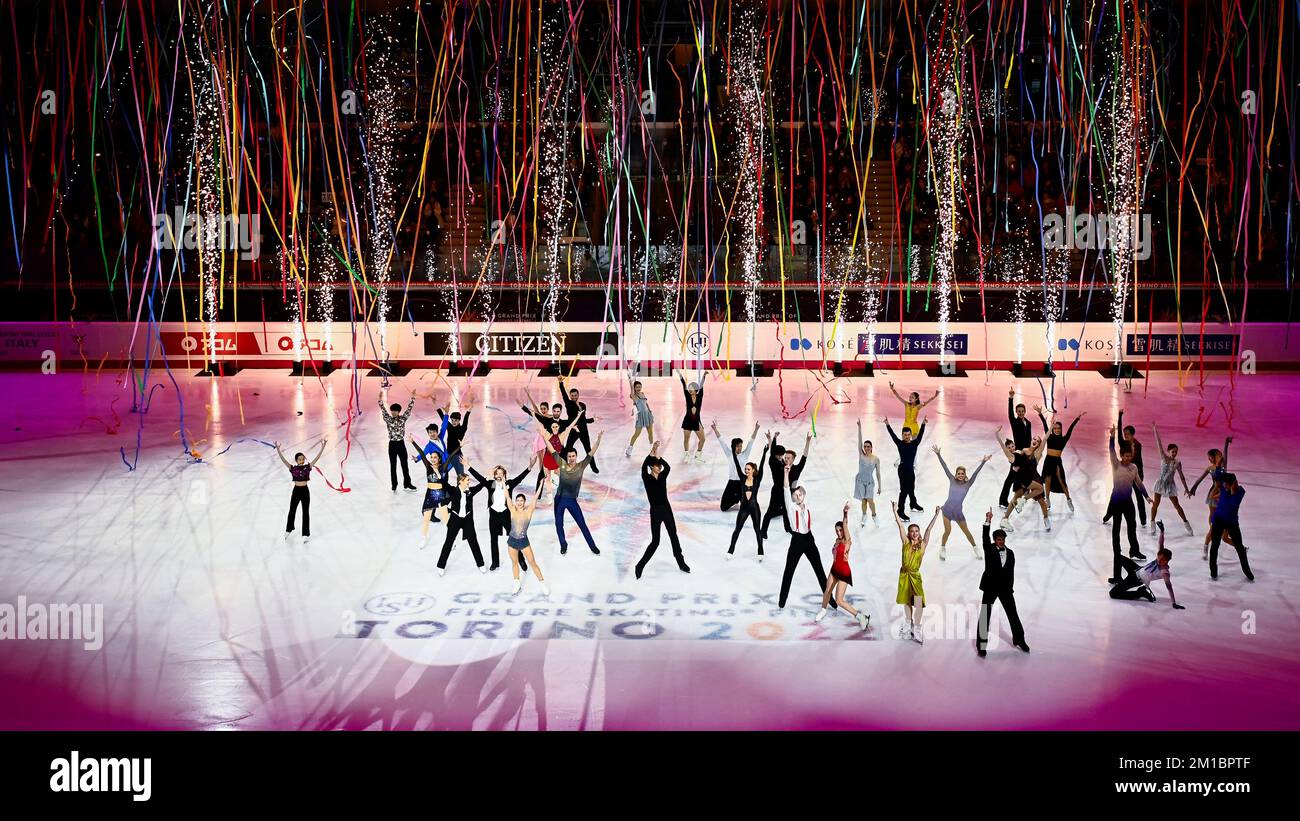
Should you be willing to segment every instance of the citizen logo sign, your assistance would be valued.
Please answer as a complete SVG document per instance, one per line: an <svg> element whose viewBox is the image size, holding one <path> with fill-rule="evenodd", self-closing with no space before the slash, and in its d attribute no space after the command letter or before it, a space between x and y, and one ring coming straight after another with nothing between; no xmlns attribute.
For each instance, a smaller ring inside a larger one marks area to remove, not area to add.
<svg viewBox="0 0 1300 821"><path fill-rule="evenodd" d="M606 351L605 342L616 343L617 335L597 332L524 332L506 333L472 332L456 335L441 333L426 333L424 346L426 355L470 357L527 357L552 358L562 355L598 356Z"/></svg>

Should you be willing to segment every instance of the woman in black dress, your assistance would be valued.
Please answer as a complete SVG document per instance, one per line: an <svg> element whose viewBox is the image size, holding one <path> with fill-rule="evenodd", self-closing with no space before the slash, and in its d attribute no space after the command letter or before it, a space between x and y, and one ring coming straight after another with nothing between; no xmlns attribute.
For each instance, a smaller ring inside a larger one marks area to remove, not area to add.
<svg viewBox="0 0 1300 821"><path fill-rule="evenodd" d="M1001 436L1001 426L994 435L1010 463L1013 476L1013 494L1003 514L1000 527L1008 532L1014 532L1008 520L1023 499L1036 500L1042 511L1045 530L1050 532L1051 526L1046 499L1041 478L1038 473L1038 458L1045 444L1041 437L1035 436L1028 448L1016 449L1012 440L1003 440Z"/></svg>
<svg viewBox="0 0 1300 821"><path fill-rule="evenodd" d="M445 525L448 515L449 496L447 492L448 468L443 462L440 453L434 450L427 454L421 449L417 440L411 436L411 441L426 471L426 492L422 506L422 515L423 519L419 547L424 548L427 543L429 527L435 515Z"/></svg>
<svg viewBox="0 0 1300 821"><path fill-rule="evenodd" d="M731 539L730 547L726 555L729 561L734 553L737 540L747 520L752 520L756 535L758 560L762 562L763 554L762 536L760 524L759 489L763 476L763 470L760 466L766 464L771 441L771 432L767 433L767 442L758 463L750 462L741 467L734 452L732 457L739 475L743 477L741 481L741 496L738 508L736 524Z"/></svg>
<svg viewBox="0 0 1300 821"><path fill-rule="evenodd" d="M682 423L684 458L701 460L705 441L704 429L701 414L704 395L703 384L709 374L704 373L698 382L687 383L684 376L679 371L679 378L681 382L686 405L686 409ZM690 451L690 439L693 432L697 439L697 447L693 457Z"/></svg>
<svg viewBox="0 0 1300 821"><path fill-rule="evenodd" d="M1065 475L1062 459L1063 452L1076 426L1086 413L1086 411L1075 418L1067 430L1063 430L1062 422L1054 420L1049 424L1040 405L1034 405L1044 429L1046 453L1041 470L1044 492L1049 510L1051 503L1050 496L1052 492L1063 493L1066 497L1070 511L1074 512L1074 507Z"/></svg>

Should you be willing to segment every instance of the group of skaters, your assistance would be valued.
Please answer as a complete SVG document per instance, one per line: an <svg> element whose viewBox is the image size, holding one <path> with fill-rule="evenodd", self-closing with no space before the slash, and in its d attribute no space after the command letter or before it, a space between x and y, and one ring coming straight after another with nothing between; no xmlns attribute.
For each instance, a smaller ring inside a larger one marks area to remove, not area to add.
<svg viewBox="0 0 1300 821"><path fill-rule="evenodd" d="M528 534L537 505L550 493L561 556L567 553L566 516L575 522L592 554L600 554L579 502L586 469L599 473L595 458L604 434L590 435L591 418L577 388L560 376L560 402L538 404L526 390L523 410L537 427L527 467L513 476L503 464L483 475L463 451L473 405L467 396L457 412L438 406L439 423L427 425L425 444L405 433L416 395L405 406L378 401L388 434L391 488L416 491L407 464L419 461L426 473L419 548L427 547L431 523L439 521L446 529L436 568L441 576L456 543L465 540L481 573L500 569L499 538L504 536L516 594L530 569L545 595L550 592ZM999 426L995 440L1008 466L997 503L1002 515L996 530L992 508L985 515L981 544L977 544L964 515L965 500L992 453L983 456L973 469L950 467L938 445L930 447L949 484L948 496L922 529L908 514L925 512L916 495L917 458L926 434L925 407L939 396L899 395L891 381L890 390L903 405L903 424L897 433L887 416L882 421L897 451L898 498L890 504L901 547L897 598L906 616L899 635L921 644L925 598L921 567L936 523L943 521L939 558L945 560L953 526L960 530L984 568L977 651L984 656L992 604L1002 603L1016 648L1029 652L1013 596L1015 556L1006 543L1012 517L1029 503L1037 506L1050 533L1053 495L1062 496L1071 513L1074 508L1062 456L1084 413L1065 424L1035 405L1043 432L1035 433L1025 405L1008 396L1008 438ZM1113 488L1103 522L1111 522L1113 557L1110 597L1156 602L1153 587L1162 582L1175 609L1183 609L1174 596L1163 524L1155 515L1167 498L1190 535L1194 532L1177 491L1192 499L1205 481L1209 525L1202 550L1213 580L1218 578L1218 550L1225 539L1236 550L1244 576L1253 581L1238 519L1245 490L1228 468L1229 436L1221 449L1208 450L1206 467L1189 487L1176 444L1165 445L1153 423L1161 470L1150 492L1145 484L1142 443L1120 413L1108 439ZM799 562L807 561L823 594L815 622L837 609L866 630L870 619L844 599L851 584L851 503L835 523L829 574L825 571L802 478L813 442L809 433L801 455L779 443L779 434L768 431L758 460L750 459L761 429L726 441L714 421L709 427L726 457L728 479L721 493L720 510L737 514L726 557L729 562L746 527L752 527L759 563L774 519L789 536L778 601L785 608ZM650 447L639 469L650 517L651 540L634 569L639 580L666 532L678 570L689 573L678 535L667 483L672 469L654 432L654 417L640 381L628 377L635 428L624 452L628 458L644 432ZM876 496L883 488L880 459L857 421L859 452L853 494L860 507L859 529L877 521ZM686 409L681 424L684 461L701 460L706 439L702 413L705 375L690 383L679 373ZM285 538L294 531L296 510L301 506L304 540L310 537L308 480L324 444L311 461L298 452L291 463L275 445L294 482ZM475 497L486 490L490 544L490 565L483 559L474 518ZM1149 521L1160 539L1154 560L1139 548L1136 529ZM534 469L538 473L531 497L519 487ZM761 507L762 484L770 476L765 510ZM1128 555L1121 550L1121 531L1127 531Z"/></svg>

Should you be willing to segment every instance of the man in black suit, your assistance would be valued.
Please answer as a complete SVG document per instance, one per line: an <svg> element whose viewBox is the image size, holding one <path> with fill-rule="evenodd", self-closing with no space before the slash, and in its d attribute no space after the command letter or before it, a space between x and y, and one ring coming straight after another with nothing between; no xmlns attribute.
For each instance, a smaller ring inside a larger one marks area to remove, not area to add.
<svg viewBox="0 0 1300 821"><path fill-rule="evenodd" d="M444 575L446 564L455 541L461 534L468 541L475 561L481 573L486 572L482 555L475 530L473 512L473 496L487 486L481 483L471 488L468 474L459 474L457 484L448 488L448 510L447 531L440 557L437 564L439 575Z"/></svg>
<svg viewBox="0 0 1300 821"><path fill-rule="evenodd" d="M641 471L649 507L652 539L635 568L635 578L640 579L646 565L656 551L660 541L661 528L667 529L674 557L681 572L690 573L690 569L685 562L676 527L675 520L667 492L666 483L671 466L658 455L661 442L655 442L643 463Z"/></svg>
<svg viewBox="0 0 1300 821"><path fill-rule="evenodd" d="M778 434L773 435L771 453L769 457L769 472L772 478L772 487L770 493L769 504L762 520L761 528L763 540L767 540L770 521L778 515L782 516L784 529L788 533L792 532L785 502L786 481L797 482L806 466L807 456L811 444L812 434L806 436L804 452L798 463L794 463L795 453L777 444Z"/></svg>
<svg viewBox="0 0 1300 821"><path fill-rule="evenodd" d="M489 528L491 543L491 560L490 571L496 571L499 567L499 540L502 535L508 534L510 523L510 515L507 503L514 492L516 487L529 473L537 461L535 455L530 461L528 467L514 478L510 479L504 466L498 465L493 470L493 478L489 480L473 468L467 465L467 472L479 482L479 487L486 487L488 496ZM519 558L522 571L527 569L526 561L521 551Z"/></svg>
<svg viewBox="0 0 1300 821"><path fill-rule="evenodd" d="M559 381L566 414L569 421L573 423L566 445L567 449L572 449L575 443L581 442L585 453L590 454L591 450L591 441L589 433L588 424L597 422L595 418L588 417L585 403L580 402L578 389L570 387L565 391L567 377L560 376ZM594 475L600 472L593 457L590 467Z"/></svg>
<svg viewBox="0 0 1300 821"><path fill-rule="evenodd" d="M977 652L980 657L985 657L992 606L995 601L1001 601L1006 616L1012 631L1012 640L1014 646L1027 653L1030 649L1025 641L1023 627L1018 615L1013 593L1015 562L1014 552L1005 545L1006 533L1001 529L994 531L990 539L990 530L993 514L991 510L986 514L983 535L985 569L980 581L980 589L983 593L977 635Z"/></svg>
<svg viewBox="0 0 1300 821"><path fill-rule="evenodd" d="M1017 451L1031 446L1033 437L1032 424L1026 415L1026 406L1022 403L1014 404L1015 390L1013 387L1009 392L1008 401L1008 420L1013 442ZM1007 507L1015 476L1014 468L1009 470L999 495L999 506L1004 509Z"/></svg>

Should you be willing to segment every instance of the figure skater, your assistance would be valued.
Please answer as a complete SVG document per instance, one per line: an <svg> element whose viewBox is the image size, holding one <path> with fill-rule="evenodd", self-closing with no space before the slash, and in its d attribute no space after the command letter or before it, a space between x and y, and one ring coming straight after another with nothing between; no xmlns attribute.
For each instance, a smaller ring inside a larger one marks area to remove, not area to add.
<svg viewBox="0 0 1300 821"><path fill-rule="evenodd" d="M896 602L903 605L907 620L906 624L900 631L899 638L910 638L919 644L923 642L921 627L925 598L920 568L932 529L941 512L941 507L936 507L932 518L923 535L918 524L910 524L905 534L897 503L891 503L901 543L901 555L900 572Z"/></svg>
<svg viewBox="0 0 1300 821"><path fill-rule="evenodd" d="M1209 464L1187 492L1189 498L1194 497L1197 489L1202 481L1208 477L1211 479L1205 501L1208 509L1207 522L1212 524L1214 511L1216 507L1221 486L1221 478L1227 471L1227 462L1228 448L1234 437L1229 436L1225 440L1223 450L1213 449L1209 450L1207 454ZM1208 528L1203 545L1203 560L1208 560L1210 539L1210 534ZM1225 532L1225 537L1231 542Z"/></svg>
<svg viewBox="0 0 1300 821"><path fill-rule="evenodd" d="M426 437L428 441L420 451L425 455L437 454L444 465L449 461L445 438L448 425L448 421L444 417L440 426L431 423L426 426ZM418 452L410 460L418 462L420 458Z"/></svg>
<svg viewBox="0 0 1300 821"><path fill-rule="evenodd" d="M889 387L894 396L903 403L905 414L903 427L911 430L914 436L918 436L920 428L919 419L920 412L940 395L940 391L936 390L930 398L922 403L919 392L911 392L906 400L899 394L891 381Z"/></svg>
<svg viewBox="0 0 1300 821"><path fill-rule="evenodd" d="M1086 411L1080 414L1072 422L1068 429L1063 431L1062 423L1055 419L1049 424L1040 405L1034 405L1044 428L1046 453L1041 470L1044 492L1049 510L1051 506L1051 493L1063 493L1066 497L1068 507L1071 512L1075 510L1066 479L1062 460L1063 452L1077 424L1086 415Z"/></svg>
<svg viewBox="0 0 1300 821"><path fill-rule="evenodd" d="M946 543L949 537L953 523L957 524L970 543L977 559L981 558L980 552L967 526L963 509L964 500L986 462L993 457L989 453L981 458L973 474L968 476L964 466L958 466L955 473L951 472L941 454L940 446L932 447L950 484L948 497L941 509L944 525L939 556L940 560L946 560Z"/></svg>
<svg viewBox="0 0 1300 821"><path fill-rule="evenodd" d="M741 488L743 477L738 471L738 465L748 461L759 430L757 421L747 445L741 437L732 438L729 446L722 441L715 419L711 424L711 428L719 444L726 454L729 477L720 501L720 510L726 512L737 504L741 497Z"/></svg>
<svg viewBox="0 0 1300 821"><path fill-rule="evenodd" d="M1136 467L1139 479L1144 480L1144 470L1142 456L1142 445L1135 437L1136 429L1131 425L1123 426L1123 411L1119 411L1117 427L1122 430L1122 439L1118 441L1118 447L1120 454L1127 452L1132 453L1132 462ZM1136 497L1136 510L1141 526L1146 528L1147 522L1146 506L1142 494ZM1112 513L1109 509L1103 519L1103 523L1110 519Z"/></svg>
<svg viewBox="0 0 1300 821"><path fill-rule="evenodd" d="M397 492L397 467L400 462L402 472L404 489L417 490L411 481L406 460L406 451L404 443L406 436L405 427L411 413L415 400L415 395L413 391L404 411L399 403L394 403L386 409L383 396L379 397L378 402L383 420L386 426L389 441L388 450L392 491Z"/></svg>
<svg viewBox="0 0 1300 821"><path fill-rule="evenodd" d="M1218 576L1217 558L1221 539L1226 534L1231 537L1231 543L1237 553L1242 571L1249 581L1254 581L1240 529L1239 518L1239 508L1246 492L1238 483L1235 474L1225 472L1221 479L1221 487L1210 528L1211 542L1209 556L1210 576L1212 580L1217 580Z"/></svg>
<svg viewBox="0 0 1300 821"><path fill-rule="evenodd" d="M1158 509L1163 495L1167 497L1176 510L1186 529L1188 536L1193 535L1193 529L1180 503L1177 487L1174 482L1175 473L1182 482L1184 491L1187 491L1187 485L1181 462L1178 458L1179 450L1178 445L1171 443L1167 447L1163 445L1156 423L1152 422L1152 427L1161 459L1161 471L1154 487L1150 514L1152 522L1155 522ZM1163 539L1163 529L1160 537Z"/></svg>
<svg viewBox="0 0 1300 821"><path fill-rule="evenodd" d="M857 609L846 600L847 587L852 585L852 576L849 561L849 555L852 542L847 526L850 504L846 503L843 509L841 520L835 523L836 538L833 549L830 576L825 586L820 608L813 621L819 624L827 615L830 602L834 600L838 601L838 608L856 620L860 628L865 632L869 626L869 616Z"/></svg>
<svg viewBox="0 0 1300 821"><path fill-rule="evenodd" d="M1133 450L1125 450L1116 456L1116 428L1112 425L1108 444L1112 471L1113 487L1107 514L1112 517L1113 574L1108 583L1119 584L1121 569L1120 530L1126 523L1129 547L1129 557L1142 560L1146 559L1139 549L1136 532L1137 528L1133 498L1135 492L1145 494L1145 488L1133 462Z"/></svg>
<svg viewBox="0 0 1300 821"><path fill-rule="evenodd" d="M641 473L649 507L652 540L635 567L635 578L641 578L644 568L659 546L661 527L666 527L678 569L684 573L690 573L690 569L685 562L678 536L674 516L667 494L666 481L672 467L658 455L661 443L656 441L643 463Z"/></svg>
<svg viewBox="0 0 1300 821"><path fill-rule="evenodd" d="M527 405L521 405L521 409L529 415L534 417L539 423L548 428L550 422L555 421L559 422L566 427L575 420L571 419L565 420L561 414L565 406L556 402L548 406L546 403L538 403L534 401L528 389L524 389Z"/></svg>
<svg viewBox="0 0 1300 821"><path fill-rule="evenodd" d="M557 480L553 507L555 528L560 545L561 556L567 554L567 540L564 528L564 519L566 512L576 521L592 553L598 555L599 551L590 532L578 500L585 469L589 466L594 454L599 448L603 435L603 430L597 436L590 453L581 460L577 459L576 450L566 449L563 454L563 460L556 471ZM560 437L553 437L551 449L553 456Z"/></svg>
<svg viewBox="0 0 1300 821"><path fill-rule="evenodd" d="M985 567L979 586L982 593L980 615L977 630L977 652L980 658L985 657L993 602L1000 601L1012 632L1012 644L1025 653L1031 652L1025 640L1023 626L1019 618L1013 594L1015 561L1014 551L1005 546L1006 532L1000 529L990 534L993 513L991 508L986 514L982 535L985 553Z"/></svg>
<svg viewBox="0 0 1300 821"><path fill-rule="evenodd" d="M1016 390L1012 387L1009 391L1007 407L1010 430L1014 449L1021 449L1030 447L1032 442L1032 424L1026 417L1026 408L1023 403L1013 404ZM1006 508L1016 479L1016 473L1015 466L1011 464L998 498L999 508Z"/></svg>
<svg viewBox="0 0 1300 821"><path fill-rule="evenodd" d="M644 393L641 381L634 379L631 383L630 397L633 403L635 410L634 422L635 426L634 432L625 451L625 456L630 457L635 442L643 430L647 431L648 438L652 445L655 440L655 436L653 428L654 420L647 398Z"/></svg>
<svg viewBox="0 0 1300 821"><path fill-rule="evenodd" d="M737 455L733 453L732 460L738 473L743 476L740 488L740 496L736 522L726 560L730 560L734 553L737 539L747 520L752 522L756 538L758 560L761 564L763 557L763 539L760 522L760 513L758 495L763 476L763 470L758 466L766 463L772 438L770 431L766 436L767 443L758 462L747 462L741 469Z"/></svg>
<svg viewBox="0 0 1300 821"><path fill-rule="evenodd" d="M541 469L536 494L539 500L544 494L545 488L551 487L553 475L560 469L560 456L564 451L562 443L567 433L573 426L573 421L566 427L561 428L562 422L553 418L543 426L543 431L547 435L543 442L545 448L542 454ZM592 457L589 453L587 459Z"/></svg>
<svg viewBox="0 0 1300 821"><path fill-rule="evenodd" d="M531 566L544 594L549 597L550 592L530 544L528 537L528 529L537 504L536 497L530 503L524 493L516 494L513 502L507 500L510 516L510 529L507 543L511 560L514 584L510 595L518 594L522 590L521 566Z"/></svg>
<svg viewBox="0 0 1300 821"><path fill-rule="evenodd" d="M880 470L880 460L873 452L873 442L863 439L861 419L857 419L858 440L862 443L858 458L858 468L854 484L854 498L860 501L861 509L860 527L865 527L869 507L873 524L877 521L875 498L877 490L884 488Z"/></svg>
<svg viewBox="0 0 1300 821"><path fill-rule="evenodd" d="M571 421L575 422L566 442L566 448L573 448L576 443L581 443L586 454L591 455L591 441L588 425L597 422L595 418L588 417L586 404L579 401L579 391L568 383L568 378L562 375L558 377L566 415ZM599 470L593 457L590 466L593 474L599 474ZM568 388L567 392L563 389Z"/></svg>
<svg viewBox="0 0 1300 821"><path fill-rule="evenodd" d="M438 452L426 454L419 448L418 441L411 437L411 443L416 446L416 451L426 471L426 491L422 506L423 520L419 547L424 548L427 544L429 527L434 516L438 516L440 522L445 522L447 515L446 506L448 499L446 484L448 480L447 471Z"/></svg>
<svg viewBox="0 0 1300 821"><path fill-rule="evenodd" d="M276 442L273 449L290 472L293 485L285 535L286 542L294 531L297 507L302 506L302 539L305 544L310 538L310 529L309 516L310 500L309 481L312 470L323 454L327 442L323 439L314 458L308 463L304 453L296 452L292 464L283 455L280 443Z"/></svg>
<svg viewBox="0 0 1300 821"><path fill-rule="evenodd" d="M826 590L827 579L812 531L812 514L806 503L806 492L803 487L793 486L792 469L789 464L782 466L785 477L782 488L786 509L794 516L777 606L783 609L787 601L794 573L801 558L806 558L817 578L818 590ZM838 606L832 598L831 605Z"/></svg>
<svg viewBox="0 0 1300 821"><path fill-rule="evenodd" d="M778 515L782 516L784 529L787 533L791 532L789 517L785 501L786 479L797 482L805 466L812 439L811 432L806 437L804 455L796 465L794 461L796 454L776 443L780 433L771 436L772 448L768 466L772 472L773 485L770 494L768 507L762 519L762 536L764 540L768 539L770 521Z"/></svg>
<svg viewBox="0 0 1300 821"><path fill-rule="evenodd" d="M912 511L923 511L916 499L915 492L915 457L926 427L926 421L922 420L920 427L913 439L913 431L907 427L903 428L901 439L895 434L887 417L882 420L886 425L887 430L899 453L899 462L897 468L899 483L898 503L894 506L900 510L899 515L902 521L910 521L905 509L906 503L910 496Z"/></svg>
<svg viewBox="0 0 1300 821"><path fill-rule="evenodd" d="M448 471L455 470L458 477L465 475L461 453L463 440L468 428L469 418L472 406L467 399L463 407L463 413L457 412L447 413L449 403L437 409L440 418L445 432L443 438L447 457L445 461L448 467Z"/></svg>
<svg viewBox="0 0 1300 821"><path fill-rule="evenodd" d="M545 467L548 451L547 447L549 426L554 419L553 413L547 405L543 404L532 403L530 396L529 403L533 405L532 410L526 405L521 405L521 409L537 421L539 425L529 449L535 461L541 464L535 486L534 495L539 495L543 486L547 481L549 474Z"/></svg>
<svg viewBox="0 0 1300 821"><path fill-rule="evenodd" d="M707 379L708 373L703 373L698 382L687 383L684 376L679 372L686 408L681 426L683 433L683 449L685 458L690 458L690 445L691 433L695 434L697 445L694 457L697 461L701 459L705 441L701 412L704 398L704 383Z"/></svg>
<svg viewBox="0 0 1300 821"><path fill-rule="evenodd" d="M488 480L470 466L467 465L468 473L487 488L488 496L489 528L491 543L491 561L489 572L496 571L499 567L498 539L503 534L508 534L510 526L509 504L510 496L536 464L537 458L534 454L526 469L512 479L508 478L508 473L504 466L498 465L493 468L492 479ZM526 562L523 569L527 571Z"/></svg>
<svg viewBox="0 0 1300 821"><path fill-rule="evenodd" d="M1008 532L1015 532L1009 521L1010 517L1024 499L1038 501L1043 517L1045 531L1051 532L1051 524L1043 486L1037 470L1037 459L1044 446L1044 441L1036 436L1032 438L1029 446L1023 449L1013 449L1013 440L1003 440L1000 426L995 433L996 440L1011 464L1014 494L1008 503L998 526Z"/></svg>
<svg viewBox="0 0 1300 821"><path fill-rule="evenodd" d="M445 575L446 564L458 536L462 536L468 543L480 573L487 573L476 533L473 511L474 496L486 487L486 483L480 482L471 488L468 472L458 472L456 485L448 489L448 511L447 530L437 566L439 576ZM460 464L466 468L470 467L462 460Z"/></svg>
<svg viewBox="0 0 1300 821"><path fill-rule="evenodd" d="M1151 587L1157 579L1163 581L1169 593L1173 609L1180 610L1186 609L1177 602L1171 580L1171 571L1168 565L1172 558L1172 552L1165 547L1165 535L1163 523L1156 520L1156 526L1160 532L1156 558L1144 566L1139 567L1135 561L1126 557L1120 557L1123 578L1112 587L1109 593L1110 598L1124 600L1144 600L1155 603L1156 599Z"/></svg>

